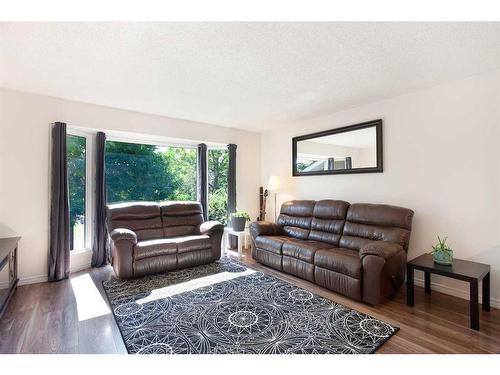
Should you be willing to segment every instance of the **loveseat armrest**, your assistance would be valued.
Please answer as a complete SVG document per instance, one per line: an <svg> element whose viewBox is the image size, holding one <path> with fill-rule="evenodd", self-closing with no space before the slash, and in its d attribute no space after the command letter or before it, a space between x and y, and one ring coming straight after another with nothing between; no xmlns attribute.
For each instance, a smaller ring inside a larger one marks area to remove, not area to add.
<svg viewBox="0 0 500 375"><path fill-rule="evenodd" d="M137 244L137 237L136 233L129 229L123 228L117 228L112 231L111 230L110 236L111 240L117 242L115 241L125 240L130 241L133 245Z"/></svg>
<svg viewBox="0 0 500 375"><path fill-rule="evenodd" d="M220 222L216 221L208 221L201 224L199 228L200 234L205 235L209 235L211 242L212 261L215 261L221 257L221 244L222 238L224 231L224 226Z"/></svg>
<svg viewBox="0 0 500 375"><path fill-rule="evenodd" d="M203 235L208 235L210 236L214 234L222 234L224 230L224 227L220 222L216 221L206 221L200 225L200 233Z"/></svg>
<svg viewBox="0 0 500 375"><path fill-rule="evenodd" d="M402 246L396 243L387 241L373 241L361 247L359 252L361 259L368 255L372 255L380 257L386 260L390 259L395 255L401 252L405 252Z"/></svg>
<svg viewBox="0 0 500 375"><path fill-rule="evenodd" d="M128 279L134 277L133 264L133 256L134 248L138 241L136 233L130 229L122 228L116 228L109 233L111 240L112 265L116 275L121 279Z"/></svg>
<svg viewBox="0 0 500 375"><path fill-rule="evenodd" d="M257 236L264 235L281 235L284 233L283 228L279 225L275 223L264 221L258 221L250 223L249 230L251 235L254 240Z"/></svg>

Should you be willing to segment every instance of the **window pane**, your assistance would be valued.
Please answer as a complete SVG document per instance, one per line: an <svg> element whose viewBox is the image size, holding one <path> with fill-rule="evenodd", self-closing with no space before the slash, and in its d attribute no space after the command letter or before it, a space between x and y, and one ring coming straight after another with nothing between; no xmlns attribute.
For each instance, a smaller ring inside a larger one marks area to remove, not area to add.
<svg viewBox="0 0 500 375"><path fill-rule="evenodd" d="M123 142L106 141L106 169L107 199L108 203L128 201L152 201L175 200L196 200L196 185L197 173L196 169L197 157L197 150L178 147L164 147L152 145L127 143Z"/></svg>
<svg viewBox="0 0 500 375"><path fill-rule="evenodd" d="M228 161L228 151L224 150L208 149L208 172L209 208L208 212L209 216L209 220L216 220L226 225L227 221L227 203L228 197L227 193Z"/></svg>
<svg viewBox="0 0 500 375"><path fill-rule="evenodd" d="M67 135L67 156L68 174L70 217L70 249L75 250L86 249L85 239L86 227L86 213L85 211L86 203L86 138L81 136Z"/></svg>

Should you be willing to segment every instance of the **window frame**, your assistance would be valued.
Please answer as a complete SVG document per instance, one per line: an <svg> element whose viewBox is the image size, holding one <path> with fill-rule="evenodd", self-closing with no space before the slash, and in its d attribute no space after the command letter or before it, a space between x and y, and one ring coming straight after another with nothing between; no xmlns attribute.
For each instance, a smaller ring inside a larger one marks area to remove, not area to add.
<svg viewBox="0 0 500 375"><path fill-rule="evenodd" d="M85 180L85 247L82 249L70 249L70 254L79 254L93 251L92 250L93 234L94 210L94 172L95 174L93 161L94 155L94 151L95 133L81 130L73 127L67 126L67 136L70 135L82 137L86 138L85 163Z"/></svg>
<svg viewBox="0 0 500 375"><path fill-rule="evenodd" d="M166 141L162 141L157 139L139 138L132 138L110 134L110 135L106 134L106 142L110 141L117 142L135 144L152 146L163 147L174 147L190 149L197 149L197 144L189 143L178 143Z"/></svg>

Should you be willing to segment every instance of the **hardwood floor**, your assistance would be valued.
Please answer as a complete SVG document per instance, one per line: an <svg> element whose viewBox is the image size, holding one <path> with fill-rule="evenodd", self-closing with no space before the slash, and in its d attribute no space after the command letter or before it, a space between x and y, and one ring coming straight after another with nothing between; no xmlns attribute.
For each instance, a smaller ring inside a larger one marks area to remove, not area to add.
<svg viewBox="0 0 500 375"><path fill-rule="evenodd" d="M0 321L0 353L126 353L126 349L111 312L107 311L103 314L79 321L79 308L84 309L98 304L93 303L100 296L108 304L101 282L113 276L112 267L107 267L76 273L71 279L55 283L41 283L19 287L4 316ZM256 263L247 255L243 261L249 265L317 294L400 327L400 331L381 347L376 353L500 353L500 310L492 308L490 313L480 311L480 332L468 329L468 301L433 291L431 296L425 294L422 288L417 287L415 293L416 305L413 309L405 305L405 287L401 288L396 298L382 305L374 307L353 301L303 280L276 271ZM76 289L71 280L78 279L88 280L85 290Z"/></svg>

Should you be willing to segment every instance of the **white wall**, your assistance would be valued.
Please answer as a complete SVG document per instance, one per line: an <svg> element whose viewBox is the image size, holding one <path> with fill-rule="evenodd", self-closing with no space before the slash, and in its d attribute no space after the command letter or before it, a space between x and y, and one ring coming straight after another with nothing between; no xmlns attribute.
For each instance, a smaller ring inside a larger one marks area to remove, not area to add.
<svg viewBox="0 0 500 375"><path fill-rule="evenodd" d="M131 132L208 142L227 143L237 143L237 200L238 208L249 212L252 218L258 216L258 193L260 169L260 135L256 133L122 110L0 89L0 220L22 236L19 249L19 267L21 282L43 280L47 270L49 201L49 146L50 122L61 121L73 125L86 128Z"/></svg>
<svg viewBox="0 0 500 375"><path fill-rule="evenodd" d="M358 202L385 203L408 207L415 211L409 254L410 259L429 251L437 236L446 236L457 257L491 264L492 274L491 285L493 302L500 308L500 70L486 75L471 78L343 111L310 120L287 124L262 134L261 143L261 181L265 184L271 174L280 176L283 182L283 191L278 194L278 205L285 200L293 198L316 199L330 198ZM384 173L304 177L291 177L291 137L375 119L383 118ZM437 287L446 292L468 298L468 285L462 282L436 277ZM272 212L272 198L267 212Z"/></svg>

